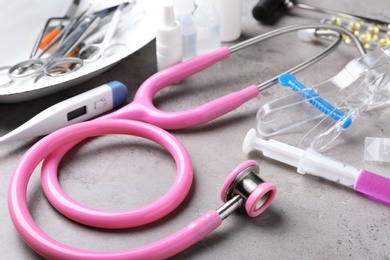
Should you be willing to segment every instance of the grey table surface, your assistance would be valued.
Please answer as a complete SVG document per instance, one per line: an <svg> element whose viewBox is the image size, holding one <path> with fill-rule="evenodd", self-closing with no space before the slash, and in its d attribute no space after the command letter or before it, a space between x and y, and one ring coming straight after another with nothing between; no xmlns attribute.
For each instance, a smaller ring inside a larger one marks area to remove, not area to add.
<svg viewBox="0 0 390 260"><path fill-rule="evenodd" d="M264 157L259 153L244 154L241 149L244 137L249 129L256 126L256 112L263 104L290 93L280 86L275 85L235 110L209 123L188 129L172 132L184 145L192 158L194 173L193 186L183 203L172 213L155 223L140 227L122 230L105 230L86 227L75 223L60 215L47 201L40 186L39 168L33 173L28 190L28 203L33 217L41 229L57 240L72 246L90 250L117 250L135 247L163 238L205 213L220 206L219 193L226 176L240 163L248 159L256 159L260 164L262 178L278 186L277 196L269 209L257 218L248 218L243 210L228 217L218 229L203 240L172 259L389 259L390 210L389 206L372 200L348 188L314 177L297 174L296 169ZM135 208L156 200L170 188L175 177L175 164L168 153L153 143L130 136L109 135L89 141L71 151L62 161L59 178L64 191L79 202L92 207L110 210ZM293 33L246 48L234 54L228 59L159 93L155 100L156 106L169 112L192 108L225 94L239 90L251 84L259 84L320 51L328 43L318 44L303 43ZM139 85L156 72L155 45L154 40L143 48L100 75L86 82L56 94L18 104L0 104L0 134L5 134L51 105L112 80L119 80L128 86L130 102ZM336 159L390 177L388 164L363 161L364 141L365 136L390 137L389 114L388 108L365 113L325 154ZM0 259L42 259L25 244L12 224L7 207L7 189L13 171L19 159L38 138L14 142L0 147L0 163L2 179L0 183ZM237 42L286 25L318 21L327 16L294 8L272 24L260 24L251 17L251 10L257 0L244 0L242 12L242 36ZM322 61L297 74L300 79L308 84L314 84L327 80L340 70L349 61L358 55L356 49L343 45ZM388 2L379 0L365 1L332 1L306 1L320 6L366 16L390 20ZM298 132L279 135L274 139L295 145L304 133Z"/></svg>

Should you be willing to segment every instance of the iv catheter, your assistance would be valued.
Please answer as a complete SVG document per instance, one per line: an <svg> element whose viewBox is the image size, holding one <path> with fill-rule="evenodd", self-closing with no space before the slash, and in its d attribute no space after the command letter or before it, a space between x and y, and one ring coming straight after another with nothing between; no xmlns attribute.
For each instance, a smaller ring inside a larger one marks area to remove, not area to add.
<svg viewBox="0 0 390 260"><path fill-rule="evenodd" d="M341 162L318 153L314 150L310 148L303 150L295 147L272 139L266 140L256 137L256 129L251 129L247 134L243 143L243 152L248 153L253 149L259 150L265 156L297 168L297 172L301 174L309 174L320 177L340 184L347 187L351 188L377 200L390 204L390 179L362 169Z"/></svg>
<svg viewBox="0 0 390 260"><path fill-rule="evenodd" d="M257 42L291 31L310 28L330 29L340 33L350 33L345 28L320 24L307 24L288 27L253 38L229 48L225 47L213 52L192 59L157 73L145 81L139 88L132 102L116 111L91 121L80 123L63 128L45 137L32 146L20 160L11 178L8 194L8 205L12 221L21 236L30 247L40 254L48 258L68 258L81 257L93 259L112 258L119 259L133 257L139 260L144 251L143 257L167 257L177 253L203 238L212 229L219 225L221 218L212 212L212 221L206 219L199 225L191 224L185 233L175 234L159 243L136 249L117 252L94 252L73 248L62 244L54 240L44 233L36 224L30 214L26 199L26 192L31 175L38 164L43 160L42 173L42 185L46 196L55 208L64 215L81 223L95 227L110 228L127 228L152 222L173 211L184 199L189 191L192 180L192 166L190 158L182 145L171 135L162 129L181 129L198 125L208 122L233 110L245 102L258 96L260 91L272 85L277 78L268 81L258 86L252 85L242 90L225 96L193 109L177 112L162 112L153 105L153 97L160 90L199 72L224 59L228 58L230 54ZM62 191L57 178L57 170L60 160L72 147L86 138L106 134L128 134L143 137L158 143L167 149L173 156L176 162L178 175L171 190L156 202L134 210L120 211L104 211L87 208L73 201ZM335 48L339 42L340 36L336 43L308 61L290 70L297 71L321 58ZM365 53L364 48L356 38L356 44L359 51ZM195 233L191 234L192 226L202 231L200 235ZM252 206L249 210L257 212L262 207ZM177 247L173 245L168 246L169 241L175 241ZM226 207L225 214L231 212L230 207Z"/></svg>
<svg viewBox="0 0 390 260"><path fill-rule="evenodd" d="M344 129L348 128L352 123L352 119L348 117L339 109L334 107L329 103L318 95L317 93L310 89L307 89L304 85L297 81L294 75L288 74L282 74L279 78L279 83L283 86L287 86L291 87L294 92L298 92L302 96L311 104L319 110L326 115L329 115L332 119L336 120L342 120L341 127Z"/></svg>
<svg viewBox="0 0 390 260"><path fill-rule="evenodd" d="M382 48L354 59L347 64L342 70L329 80L310 87L306 87L295 79L294 75L284 74L279 77L279 83L283 86L289 86L298 94L290 94L265 104L260 108L257 114L257 129L260 135L268 137L283 133L311 122L312 127L301 139L299 147L304 149L310 147L318 152L326 148L355 121L366 111L380 108L390 104L390 89L388 73L390 68L390 48ZM292 115L280 120L280 116L287 114ZM312 109L311 104L319 109Z"/></svg>

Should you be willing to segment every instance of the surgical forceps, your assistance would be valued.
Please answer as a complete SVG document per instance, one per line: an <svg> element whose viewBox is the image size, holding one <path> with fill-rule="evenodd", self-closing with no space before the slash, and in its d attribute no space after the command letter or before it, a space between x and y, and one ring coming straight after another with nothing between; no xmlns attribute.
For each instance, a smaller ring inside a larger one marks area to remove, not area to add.
<svg viewBox="0 0 390 260"><path fill-rule="evenodd" d="M218 226L226 216L230 214L234 208L242 204L237 201L230 201L231 197L236 198L229 184L225 185L223 190L230 194L225 198L230 204L217 212L212 213L204 217L202 223L194 222L185 229L167 238L144 247L116 252L94 252L73 248L62 244L54 240L41 231L32 218L27 207L26 194L29 178L38 164L44 159L42 171L42 183L45 194L56 209L66 216L83 224L104 228L127 228L145 224L152 222L172 211L185 197L189 189L192 178L192 166L191 161L183 146L171 135L163 129L181 129L198 125L208 122L233 110L249 100L257 97L260 91L272 85L274 81L270 80L258 86L252 85L242 90L225 96L193 109L179 112L162 112L153 105L153 96L161 89L206 69L216 63L229 57L231 53L263 40L291 31L310 28L330 29L343 33L348 33L344 28L319 24L292 26L250 39L240 44L230 47L224 47L218 50L192 59L155 74L145 81L138 90L132 103L112 113L92 121L76 124L57 131L43 138L27 151L18 164L11 178L8 201L10 214L16 228L28 245L44 257L53 258L69 258L82 257L86 259L111 258L120 259L154 257L169 257L183 250L203 238ZM97 210L88 208L73 201L60 188L57 178L57 168L62 157L76 144L88 137L112 133L121 134L129 134L144 137L163 145L172 155L176 162L178 173L174 186L170 191L159 200L144 207L129 211L111 212ZM335 48L335 44L331 48L291 70L296 71L321 58ZM255 214L262 207L258 205L250 203L246 210ZM167 247L166 241L174 241L177 245ZM359 50L364 52L364 47L356 40ZM232 182L235 177L230 176L228 183ZM243 170L241 167L234 175ZM192 228L196 233L189 233ZM265 194L259 193L260 198ZM339 38L336 43L341 43Z"/></svg>
<svg viewBox="0 0 390 260"><path fill-rule="evenodd" d="M42 49L46 48L47 45L52 41L58 37L59 38L63 35L64 31L59 29L58 27L62 27L64 21L70 21L75 13L81 1L82 0L73 0L66 13L63 17L52 17L47 20L35 43L29 58L35 57L39 48L44 47ZM47 37L49 35L45 35L46 32L50 25L53 21L58 21L61 23L56 27L55 31L49 32L49 34L51 34L43 44L43 39ZM50 41L46 41L49 39L50 37Z"/></svg>
<svg viewBox="0 0 390 260"><path fill-rule="evenodd" d="M8 72L8 75L11 80L15 80L33 77L36 81L45 74L51 76L59 76L67 74L78 69L83 65L83 61L81 59L72 57L66 57L73 49L86 35L90 33L93 28L97 26L97 20L94 20L82 27L83 21L78 26L77 24L84 14L84 13L76 18L72 19L65 29L60 33L61 39L56 39L51 42L39 55L35 56L11 66ZM59 40L57 49L48 58L44 59L43 56L58 40ZM75 25L77 27L71 32L70 32ZM35 55L33 50L32 55ZM37 49L39 47L33 47Z"/></svg>

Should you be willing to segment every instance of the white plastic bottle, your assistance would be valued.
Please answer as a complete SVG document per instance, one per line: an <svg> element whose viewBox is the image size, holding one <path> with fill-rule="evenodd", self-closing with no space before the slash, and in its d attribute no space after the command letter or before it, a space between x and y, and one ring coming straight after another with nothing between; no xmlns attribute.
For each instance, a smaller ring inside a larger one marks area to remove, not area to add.
<svg viewBox="0 0 390 260"><path fill-rule="evenodd" d="M182 62L182 45L181 32L179 24L175 20L174 9L172 0L163 0L161 8L162 8L157 21L156 30L156 49L157 67L159 71Z"/></svg>
<svg viewBox="0 0 390 260"><path fill-rule="evenodd" d="M196 27L197 47L197 55L203 54L214 50L220 48L220 37L219 20L219 16L217 11L215 7L215 0L196 0L197 7L193 15L194 22Z"/></svg>
<svg viewBox="0 0 390 260"><path fill-rule="evenodd" d="M229 42L237 40L241 34L241 12L242 0L217 0L217 10L219 14L220 20L220 38L221 42Z"/></svg>
<svg viewBox="0 0 390 260"><path fill-rule="evenodd" d="M192 58L196 56L196 28L194 22L192 18L192 14L194 10L194 0L176 0L174 2L176 19L179 24L181 28L182 43L183 51L183 55L182 60L184 61L188 59Z"/></svg>

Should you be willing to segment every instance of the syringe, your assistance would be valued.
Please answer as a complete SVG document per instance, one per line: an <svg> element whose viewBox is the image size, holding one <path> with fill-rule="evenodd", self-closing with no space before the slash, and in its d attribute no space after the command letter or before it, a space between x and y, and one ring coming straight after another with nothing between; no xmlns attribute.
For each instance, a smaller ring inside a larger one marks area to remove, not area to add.
<svg viewBox="0 0 390 260"><path fill-rule="evenodd" d="M305 150L277 141L272 139L266 140L256 137L256 129L251 129L247 134L243 146L244 153L248 153L254 149L261 151L264 156L268 157L292 166L297 167L297 172L301 174L310 174L316 176L344 185L378 200L390 204L390 179L380 175L361 169L355 167L318 153L314 150L310 148Z"/></svg>

